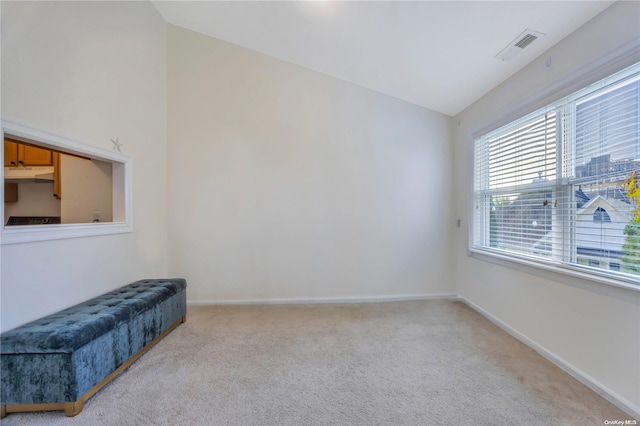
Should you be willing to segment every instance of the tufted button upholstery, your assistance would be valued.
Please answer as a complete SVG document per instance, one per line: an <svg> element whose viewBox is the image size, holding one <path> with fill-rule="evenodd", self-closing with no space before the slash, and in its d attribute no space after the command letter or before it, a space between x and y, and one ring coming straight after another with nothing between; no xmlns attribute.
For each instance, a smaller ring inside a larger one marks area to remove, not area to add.
<svg viewBox="0 0 640 426"><path fill-rule="evenodd" d="M64 310L21 326L2 334L0 338L0 353L5 354L33 353L70 353L132 318L169 298L186 287L186 281L182 279L158 279L156 280L141 280Z"/></svg>

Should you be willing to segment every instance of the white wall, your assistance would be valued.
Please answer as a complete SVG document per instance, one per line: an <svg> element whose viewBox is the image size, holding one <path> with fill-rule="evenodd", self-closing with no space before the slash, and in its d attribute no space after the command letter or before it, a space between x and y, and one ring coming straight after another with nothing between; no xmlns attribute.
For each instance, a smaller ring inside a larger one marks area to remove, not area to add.
<svg viewBox="0 0 640 426"><path fill-rule="evenodd" d="M544 274L496 265L467 255L468 233L463 231L457 238L458 252L455 270L458 293L568 365L615 396L629 410L640 413L640 293L585 281L573 280L549 273ZM472 156L473 134L498 122L506 121L562 96L640 59L638 25L640 2L618 2L477 102L455 117L455 162L457 211L467 231L472 209ZM551 57L551 66L547 67L544 62ZM618 61L612 59L626 51Z"/></svg>
<svg viewBox="0 0 640 426"><path fill-rule="evenodd" d="M168 48L169 230L169 274L185 276L189 283L188 299L194 301L353 298L382 296L452 294L455 290L451 276L451 190L450 117L212 38L169 25Z"/></svg>
<svg viewBox="0 0 640 426"><path fill-rule="evenodd" d="M98 160L90 160L68 155L61 154L60 162L61 172L61 190L62 194L61 207L61 223L88 223L93 221L94 213L98 213L101 222L112 222L112 203L113 199L112 188L112 163Z"/></svg>
<svg viewBox="0 0 640 426"><path fill-rule="evenodd" d="M111 138L119 137L123 152L133 157L134 213L134 232L129 234L7 245L1 247L1 329L6 330L139 279L166 275L166 81L166 24L151 4L147 2L11 2L1 1L2 35L2 116L43 130L112 150Z"/></svg>

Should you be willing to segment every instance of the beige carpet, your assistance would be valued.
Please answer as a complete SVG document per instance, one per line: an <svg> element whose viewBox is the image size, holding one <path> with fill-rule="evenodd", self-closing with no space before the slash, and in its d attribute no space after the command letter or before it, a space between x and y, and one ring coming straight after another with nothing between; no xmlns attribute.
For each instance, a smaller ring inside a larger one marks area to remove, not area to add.
<svg viewBox="0 0 640 426"><path fill-rule="evenodd" d="M89 401L78 417L66 418L62 412L10 414L3 420L2 425L297 425L603 425L605 420L626 420L630 417L554 366L530 349L502 331L461 302L432 300L365 304L208 307L190 307L187 322L180 326Z"/></svg>

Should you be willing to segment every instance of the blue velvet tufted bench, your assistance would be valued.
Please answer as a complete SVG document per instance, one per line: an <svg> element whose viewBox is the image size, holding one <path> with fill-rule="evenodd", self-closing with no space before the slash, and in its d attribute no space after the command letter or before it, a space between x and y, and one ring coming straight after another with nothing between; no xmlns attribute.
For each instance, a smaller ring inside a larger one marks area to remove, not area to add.
<svg viewBox="0 0 640 426"><path fill-rule="evenodd" d="M86 401L180 323L186 321L186 281L182 279L156 279L138 281L59 312L13 329L0 335L1 418L12 412L55 410L64 410L67 416L74 416L81 411Z"/></svg>

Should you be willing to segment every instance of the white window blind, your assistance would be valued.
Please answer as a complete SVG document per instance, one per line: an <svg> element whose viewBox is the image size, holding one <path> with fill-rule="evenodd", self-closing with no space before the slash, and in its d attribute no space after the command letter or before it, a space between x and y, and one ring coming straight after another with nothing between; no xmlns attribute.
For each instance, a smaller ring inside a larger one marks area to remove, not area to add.
<svg viewBox="0 0 640 426"><path fill-rule="evenodd" d="M636 65L476 139L474 163L474 207L472 249L504 256L522 258L570 269L577 269L626 281L636 285L640 282L640 180L640 63Z"/></svg>

